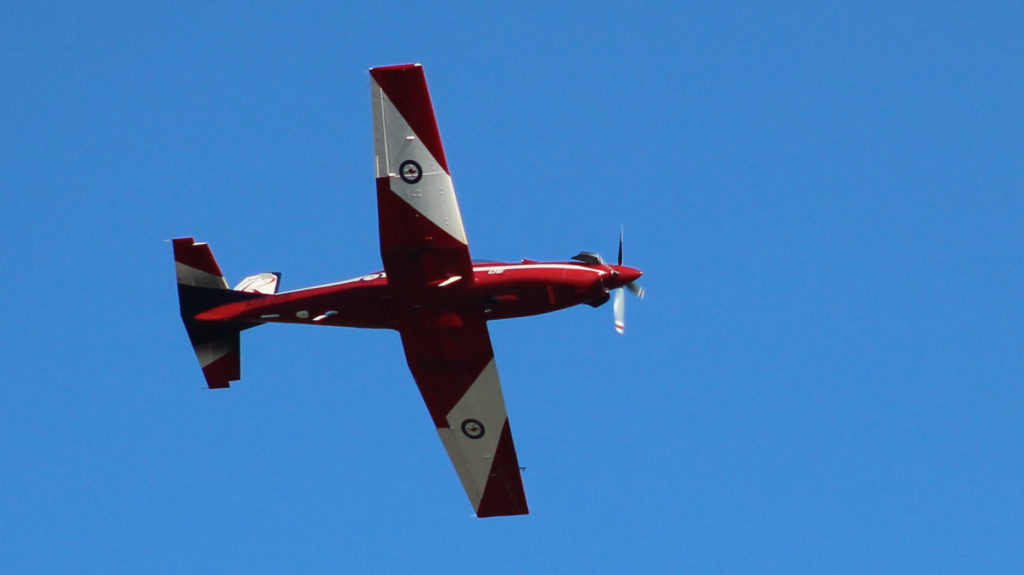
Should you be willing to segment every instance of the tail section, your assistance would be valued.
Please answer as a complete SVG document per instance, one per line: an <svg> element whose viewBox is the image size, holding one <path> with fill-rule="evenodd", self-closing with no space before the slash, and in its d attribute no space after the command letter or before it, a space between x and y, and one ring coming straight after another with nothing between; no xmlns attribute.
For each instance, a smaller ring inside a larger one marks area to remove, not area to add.
<svg viewBox="0 0 1024 575"><path fill-rule="evenodd" d="M229 388L230 382L240 380L240 331L261 324L246 322L201 322L194 319L197 314L224 304L262 296L267 291L239 291L231 290L208 245L196 242L191 237L174 239L173 244L181 316L209 388ZM272 289L276 289L276 282Z"/></svg>

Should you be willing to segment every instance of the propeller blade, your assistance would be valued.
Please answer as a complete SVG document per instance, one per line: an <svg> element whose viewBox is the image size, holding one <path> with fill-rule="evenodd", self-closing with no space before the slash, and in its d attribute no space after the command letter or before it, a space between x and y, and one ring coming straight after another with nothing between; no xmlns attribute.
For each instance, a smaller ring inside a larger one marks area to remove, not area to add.
<svg viewBox="0 0 1024 575"><path fill-rule="evenodd" d="M624 333L625 326L624 322L625 306L625 294L623 289L620 288L615 290L613 305L614 321L616 331L620 334Z"/></svg>
<svg viewBox="0 0 1024 575"><path fill-rule="evenodd" d="M639 299L643 299L645 294L644 288L634 281L624 286Z"/></svg>
<svg viewBox="0 0 1024 575"><path fill-rule="evenodd" d="M620 233L618 249L618 264L619 266L623 265L623 229L620 225Z"/></svg>

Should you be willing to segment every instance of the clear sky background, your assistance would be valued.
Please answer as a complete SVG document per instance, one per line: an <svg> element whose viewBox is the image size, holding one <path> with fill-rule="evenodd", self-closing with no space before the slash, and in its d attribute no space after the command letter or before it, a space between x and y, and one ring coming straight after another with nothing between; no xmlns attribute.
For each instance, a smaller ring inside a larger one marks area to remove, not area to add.
<svg viewBox="0 0 1024 575"><path fill-rule="evenodd" d="M159 2L89 3L7 2L0 9L0 266L4 272L0 358L0 573L27 573L1015 573L1024 573L1024 4L1019 2L701 3L379 3L373 8L346 8L344 3ZM619 225L625 228L626 263L645 270L646 300L629 299L627 335L614 333L610 305L490 324L532 514L527 517L476 519L428 417L393 332L269 325L243 333L243 380L227 391L208 391L178 316L170 238L192 235L210 243L230 282L259 271L280 271L287 290L378 270L368 67L409 62L425 66L474 258L565 259L583 248L614 257Z"/></svg>

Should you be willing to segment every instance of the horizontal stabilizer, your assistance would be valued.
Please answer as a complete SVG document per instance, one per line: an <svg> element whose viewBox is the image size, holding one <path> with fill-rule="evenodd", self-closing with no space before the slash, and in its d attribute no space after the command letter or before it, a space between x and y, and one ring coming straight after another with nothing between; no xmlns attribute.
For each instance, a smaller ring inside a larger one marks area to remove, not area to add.
<svg viewBox="0 0 1024 575"><path fill-rule="evenodd" d="M180 238L173 241L180 311L183 322L209 388L226 388L241 378L240 359L240 331L261 324L248 322L203 322L195 319L195 315L221 305L263 296L262 289L276 290L277 278L276 274L259 274L245 279L254 288L250 291L236 291L230 289L208 245L196 242L191 238ZM267 275L273 278L272 282L268 280Z"/></svg>
<svg viewBox="0 0 1024 575"><path fill-rule="evenodd" d="M199 333L195 330L189 330L190 339L208 385L210 389L226 388L230 387L230 381L238 381L241 377L240 360L240 331L234 331L226 330L222 333Z"/></svg>
<svg viewBox="0 0 1024 575"><path fill-rule="evenodd" d="M219 289L227 289L228 285L226 280L211 252L207 243L195 242L193 237L174 239L173 243L177 280L180 285Z"/></svg>

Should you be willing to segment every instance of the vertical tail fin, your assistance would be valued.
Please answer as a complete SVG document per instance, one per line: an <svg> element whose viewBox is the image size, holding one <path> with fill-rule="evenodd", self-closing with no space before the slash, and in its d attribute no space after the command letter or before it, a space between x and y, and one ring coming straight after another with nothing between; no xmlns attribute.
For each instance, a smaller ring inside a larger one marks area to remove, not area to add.
<svg viewBox="0 0 1024 575"><path fill-rule="evenodd" d="M201 322L194 319L197 314L223 304L261 296L257 294L231 290L208 245L190 237L173 239L173 244L180 309L182 319L209 388L228 388L231 382L241 378L240 362L240 331L260 324L241 322Z"/></svg>

